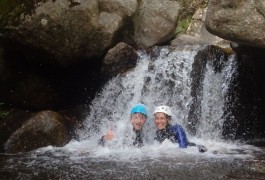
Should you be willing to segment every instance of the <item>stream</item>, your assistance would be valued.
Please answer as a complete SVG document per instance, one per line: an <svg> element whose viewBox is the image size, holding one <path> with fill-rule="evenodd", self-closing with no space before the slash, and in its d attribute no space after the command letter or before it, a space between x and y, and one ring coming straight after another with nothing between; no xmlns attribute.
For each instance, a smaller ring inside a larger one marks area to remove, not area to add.
<svg viewBox="0 0 265 180"><path fill-rule="evenodd" d="M191 74L196 54L204 47L198 46L186 46L184 47L155 47L152 55L145 52L138 52L139 57L137 66L126 74L117 76L109 80L90 105L90 109L84 122L84 128L76 130L78 135L78 139L73 140L63 147L54 147L50 146L37 149L27 153L11 154L0 154L0 179L265 179L265 155L264 146L256 146L237 140L225 140L222 136L223 125L226 115L224 109L232 85L231 81L237 77L237 62L232 54L224 63L222 71L218 72L214 70L213 62L207 61L201 84L200 103L194 111L199 121L194 125L188 120L194 99L191 95L193 81ZM204 145L208 150L204 153L200 153L196 147L189 147L185 149L181 149L167 140L160 144L154 141L155 131L154 118L153 114L155 107L161 105L167 105L172 107L173 116L172 124L178 123L182 125L186 131L189 141L197 144ZM143 129L145 145L141 148L137 148L132 145L132 141L134 134L129 119L130 110L136 103L144 103L148 108L148 117ZM98 140L107 132L109 128L113 128L116 134L115 139L104 146L98 145ZM188 127L195 129L195 133L191 133ZM255 140L259 142L265 140Z"/></svg>

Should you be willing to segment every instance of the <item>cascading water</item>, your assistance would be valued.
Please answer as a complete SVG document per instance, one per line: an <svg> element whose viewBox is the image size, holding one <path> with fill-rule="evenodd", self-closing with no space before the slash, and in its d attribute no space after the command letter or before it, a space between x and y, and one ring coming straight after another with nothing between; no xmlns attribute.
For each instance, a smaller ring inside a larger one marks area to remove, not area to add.
<svg viewBox="0 0 265 180"><path fill-rule="evenodd" d="M223 70L220 72L215 72L213 63L209 60L206 65L205 77L203 83L203 91L202 95L200 123L197 132L197 136L202 138L209 139L214 139L216 140L221 139L222 131L224 120L224 114L225 98L229 92L229 88L231 80L237 76L237 63L234 58L234 56L230 56L225 64Z"/></svg>
<svg viewBox="0 0 265 180"><path fill-rule="evenodd" d="M222 61L222 67L217 71L213 61L205 60L202 70L194 71L195 66L194 60L200 50L204 48L200 46L187 46L185 47L156 47L150 52L139 52L139 59L136 67L124 75L119 75L108 82L90 105L90 111L84 123L84 128L78 131L79 138L60 148L50 146L38 149L24 156L7 158L4 165L0 165L1 172L16 174L19 179L41 178L50 179L150 179L217 179L231 177L231 173L236 172L233 177L246 178L240 173L257 167L253 155L257 156L261 152L259 148L235 142L231 143L222 139L222 131L224 119L228 114L224 112L226 100L229 96L230 83L237 75L237 64L232 55L226 61ZM181 149L167 140L161 144L154 142L155 129L153 111L157 105L168 105L172 107L173 114L172 123L177 123L182 125L186 131L190 141L206 146L208 151L200 154L195 146ZM132 141L134 134L129 119L130 110L136 103L143 103L148 107L149 115L143 129L145 144L142 148L132 147ZM98 145L98 141L107 131L112 127L116 134L115 139L104 146ZM254 173L250 172L253 178L260 177ZM190 120L191 116L196 118ZM197 74L193 72L201 72Z"/></svg>
<svg viewBox="0 0 265 180"><path fill-rule="evenodd" d="M193 99L191 95L191 84L192 80L191 73L195 56L201 46L185 47L180 50L165 47L161 48L156 48L153 53L156 54L152 57L144 52L139 52L139 63L132 71L123 76L118 76L109 81L99 95L95 99L92 104L90 113L86 119L85 124L86 128L79 132L80 140L84 140L89 138L94 139L99 139L110 127L115 126L116 131L122 134L117 134L118 137L123 137L125 132L132 130L129 120L130 109L137 103L143 103L148 107L149 113L148 120L144 127L146 143L152 143L155 131L153 119L153 112L156 106L161 105L167 105L171 106L174 113L172 124L178 123L185 127L189 125L188 117L190 109L190 105ZM236 62L232 55L224 66L222 72L214 72L214 66L211 61L207 61L206 68L204 75L201 106L201 114L198 114L200 120L197 125L197 131L196 136L205 139L220 139L222 129L224 113L223 108L225 104L225 96L228 92L229 81L236 75Z"/></svg>
<svg viewBox="0 0 265 180"><path fill-rule="evenodd" d="M104 133L106 133L109 127L115 125L117 131L121 132L117 137L124 137L124 131L133 131L129 122L129 115L131 107L138 103L143 103L148 107L149 113L148 119L144 127L146 143L152 143L155 131L153 120L153 113L155 106L161 105L165 104L171 106L174 113L173 123L177 123L186 125L189 110L189 106L192 99L190 92L191 79L190 74L192 67L193 59L199 47L193 47L193 50L185 50L179 51L171 50L167 48L158 49L154 50L160 53L155 57L151 57L144 53L139 53L139 62L136 68L124 76L119 76L112 79L93 102L91 106L91 110L90 114L87 118L85 125L86 129L79 133L81 139L87 139L89 135L93 139L98 139Z"/></svg>

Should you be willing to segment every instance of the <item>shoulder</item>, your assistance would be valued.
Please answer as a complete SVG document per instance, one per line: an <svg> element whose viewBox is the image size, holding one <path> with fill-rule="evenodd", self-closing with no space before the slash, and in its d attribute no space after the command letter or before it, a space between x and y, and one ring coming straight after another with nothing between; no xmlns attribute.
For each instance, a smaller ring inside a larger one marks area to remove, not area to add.
<svg viewBox="0 0 265 180"><path fill-rule="evenodd" d="M172 130L170 131L177 132L185 132L184 128L180 125L178 124L174 124L176 125L171 125L170 129Z"/></svg>
<svg viewBox="0 0 265 180"><path fill-rule="evenodd" d="M180 129L178 128L183 129L181 125L177 124L173 125L170 125L170 128L173 129Z"/></svg>

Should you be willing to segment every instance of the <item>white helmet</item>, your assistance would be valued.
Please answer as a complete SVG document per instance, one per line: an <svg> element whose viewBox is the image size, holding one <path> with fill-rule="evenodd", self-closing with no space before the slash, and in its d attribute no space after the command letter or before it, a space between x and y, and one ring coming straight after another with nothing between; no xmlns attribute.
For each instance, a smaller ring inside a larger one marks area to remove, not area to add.
<svg viewBox="0 0 265 180"><path fill-rule="evenodd" d="M163 106L165 105L156 107L155 112L154 110L154 114L160 112L164 113L169 116L172 116L172 112L170 107L168 106Z"/></svg>

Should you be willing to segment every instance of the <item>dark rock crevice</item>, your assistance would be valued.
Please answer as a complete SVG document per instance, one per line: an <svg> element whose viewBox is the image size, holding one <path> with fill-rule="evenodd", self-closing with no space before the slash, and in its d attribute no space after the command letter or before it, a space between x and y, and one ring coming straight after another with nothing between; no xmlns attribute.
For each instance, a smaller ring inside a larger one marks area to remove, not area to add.
<svg viewBox="0 0 265 180"><path fill-rule="evenodd" d="M231 139L241 139L248 140L265 137L265 124L264 120L265 112L264 113L265 105L265 82L264 78L265 74L264 70L265 66L265 62L264 61L265 57L264 50L259 48L250 47L244 46L240 46L234 49L237 53L237 60L239 64L238 71L238 77L234 83L239 84L233 89L233 93L231 94L231 98L227 105L228 109L232 103L235 107L230 109L232 113L237 120L237 122L232 121L228 117L224 124L224 129L223 133L224 137Z"/></svg>
<svg viewBox="0 0 265 180"><path fill-rule="evenodd" d="M88 61L82 60L84 62L65 68L59 67L39 62L32 63L30 60L39 57L28 57L23 50L23 54L20 50L12 48L5 48L3 59L6 68L2 71L0 93L0 97L5 103L10 104L14 107L31 110L54 109L59 109L72 107L89 102L94 96L101 85L101 80L102 78L100 70L101 66L101 61L98 59L93 59ZM42 58L49 58L44 55Z"/></svg>

